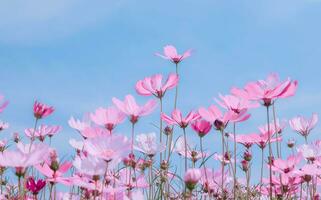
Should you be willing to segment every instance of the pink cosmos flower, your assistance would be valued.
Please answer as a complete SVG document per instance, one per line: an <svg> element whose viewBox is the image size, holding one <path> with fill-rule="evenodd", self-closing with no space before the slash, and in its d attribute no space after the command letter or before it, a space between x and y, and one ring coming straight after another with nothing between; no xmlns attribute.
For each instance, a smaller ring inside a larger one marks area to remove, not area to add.
<svg viewBox="0 0 321 200"><path fill-rule="evenodd" d="M163 84L162 82L163 78L161 74L157 74L150 77L147 77L142 80L139 80L136 84L136 89L137 93L141 95L148 96L153 95L161 99L165 94L168 89L171 89L175 87L178 83L179 78L178 75L174 74L170 74L168 77L167 81Z"/></svg>
<svg viewBox="0 0 321 200"><path fill-rule="evenodd" d="M103 175L105 172L107 167L107 163L104 160L90 156L84 157L76 156L73 162L73 164L78 171L79 172L82 174L84 174L92 176L99 175ZM108 165L109 169L111 166Z"/></svg>
<svg viewBox="0 0 321 200"><path fill-rule="evenodd" d="M255 142L259 147L259 148L264 149L268 143L269 141L269 135L267 131L266 133L256 134L252 135L253 139ZM280 137L276 137L276 138L271 135L270 142L272 143L278 141L282 141L282 138Z"/></svg>
<svg viewBox="0 0 321 200"><path fill-rule="evenodd" d="M52 183L61 183L65 185L69 185L71 184L71 180L62 176L72 167L72 163L67 161L63 163L59 164L56 160L52 162L51 163L50 165L46 162L42 164L35 165L35 168L41 173L45 176L47 177L46 181Z"/></svg>
<svg viewBox="0 0 321 200"><path fill-rule="evenodd" d="M280 98L284 98L289 97L294 95L296 91L298 82L296 81L292 81L289 78L285 81L281 82L279 79L278 75L273 73L269 75L268 75L267 79L248 83L244 88L245 89L233 88L231 89L231 93L236 96L250 100L261 100L265 106L268 106L272 104L275 99Z"/></svg>
<svg viewBox="0 0 321 200"><path fill-rule="evenodd" d="M275 159L273 162L272 166L272 170L282 173L286 174L292 172L295 168L296 165L299 164L302 158L303 157L299 154L300 155L293 155L289 156L286 160L279 159Z"/></svg>
<svg viewBox="0 0 321 200"><path fill-rule="evenodd" d="M229 134L229 138L233 141L235 140L236 142L241 144L245 146L248 149L254 144L258 141L257 140L258 135L256 133L253 133L249 134L239 134L235 135L235 139L233 134Z"/></svg>
<svg viewBox="0 0 321 200"><path fill-rule="evenodd" d="M148 188L149 185L148 182L147 182L144 174L141 174L139 175L135 178L131 176L130 175L130 169L126 168L124 168L119 171L119 179L117 180L116 181L119 186L129 188L127 189L139 188L144 189Z"/></svg>
<svg viewBox="0 0 321 200"><path fill-rule="evenodd" d="M196 120L198 121L194 121L191 125L192 129L200 136L198 137L202 137L209 133L209 131L210 131L212 127L211 123L205 120Z"/></svg>
<svg viewBox="0 0 321 200"><path fill-rule="evenodd" d="M115 127L117 125L123 122L125 118L125 117L124 113L113 107L109 107L106 109L101 107L97 109L94 114L90 114L91 120L98 125L104 126L108 131L112 132L112 131Z"/></svg>
<svg viewBox="0 0 321 200"><path fill-rule="evenodd" d="M181 128L185 128L192 122L200 118L200 115L197 113L193 111L189 112L185 118L182 117L182 114L180 110L179 109L175 109L172 113L170 118L167 114L161 113L161 117L163 121L164 121L170 125L177 125L181 127Z"/></svg>
<svg viewBox="0 0 321 200"><path fill-rule="evenodd" d="M102 136L106 135L110 135L110 133L107 129L99 127L88 127L86 128L82 131L80 133L83 137L85 139L89 138L93 138Z"/></svg>
<svg viewBox="0 0 321 200"><path fill-rule="evenodd" d="M313 113L311 118L309 119L307 119L303 117L299 116L294 118L290 120L289 119L289 123L291 127L291 128L303 136L306 137L308 136L310 132L316 125L318 121L318 115L314 113Z"/></svg>
<svg viewBox="0 0 321 200"><path fill-rule="evenodd" d="M161 144L157 144L156 137L156 133L152 132L153 133L144 134L140 134L136 136L136 142L137 144L133 148L151 157L155 155L157 153L161 152L165 150L165 145Z"/></svg>
<svg viewBox="0 0 321 200"><path fill-rule="evenodd" d="M124 158L129 152L131 146L127 138L127 137L120 135L107 135L103 136L92 138L85 140L84 145L84 149L90 154L95 157L100 158L106 161L106 162L110 162L110 161Z"/></svg>
<svg viewBox="0 0 321 200"><path fill-rule="evenodd" d="M57 125L51 126L45 125L41 125L38 127L39 128L35 130L32 128L25 129L25 134L30 138L35 139L33 138L37 138L41 141L44 141L46 136L52 137L54 135L59 132L62 128L61 126L55 126Z"/></svg>
<svg viewBox="0 0 321 200"><path fill-rule="evenodd" d="M27 180L26 185L27 190L29 190L33 195L37 195L42 189L46 184L46 182L41 179L38 179L36 182L33 177L29 177Z"/></svg>
<svg viewBox="0 0 321 200"><path fill-rule="evenodd" d="M252 102L244 98L241 98L237 96L232 95L228 95L222 96L224 95L219 94L219 98L222 100L219 100L215 99L216 102L222 107L228 110L231 110L235 112L235 113L239 113L244 110L250 109L251 108L255 108L259 106L259 104L255 102Z"/></svg>
<svg viewBox="0 0 321 200"><path fill-rule="evenodd" d="M192 168L187 170L184 176L184 181L188 189L193 190L195 186L200 180L202 176L201 170L196 168Z"/></svg>
<svg viewBox="0 0 321 200"><path fill-rule="evenodd" d="M40 119L45 117L49 115L54 112L54 108L41 103L37 101L35 101L33 108L34 115L36 119Z"/></svg>
<svg viewBox="0 0 321 200"><path fill-rule="evenodd" d="M86 128L90 127L90 122L85 120L82 121L78 119L76 119L73 117L71 117L68 122L69 126L74 129L75 129L79 132L83 131Z"/></svg>
<svg viewBox="0 0 321 200"><path fill-rule="evenodd" d="M171 45L168 45L164 47L163 55L156 53L156 55L168 60L169 60L176 64L180 63L180 62L188 57L192 56L191 55L192 50L190 49L185 52L181 55L177 53L177 51L175 47Z"/></svg>
<svg viewBox="0 0 321 200"><path fill-rule="evenodd" d="M7 106L9 103L9 101L4 101L2 100L4 100L4 96L0 95L0 101L2 101L4 102L1 103L0 108L0 113L3 112L3 111Z"/></svg>
<svg viewBox="0 0 321 200"><path fill-rule="evenodd" d="M223 114L215 105L211 105L208 109L204 108L200 108L198 111L200 116L206 120L212 123L218 130L223 129L225 128L229 121L234 122L239 122L247 120L250 116L249 114L246 114L246 110L243 110L238 113L233 112L235 111L229 110L227 111Z"/></svg>
<svg viewBox="0 0 321 200"><path fill-rule="evenodd" d="M127 95L124 101L120 101L119 99L115 98L112 99L113 102L118 109L128 116L129 116L130 120L133 124L137 122L139 118L139 117L148 115L149 114L155 109L157 105L157 101L155 100L149 100L145 105L141 106L138 105L132 95Z"/></svg>

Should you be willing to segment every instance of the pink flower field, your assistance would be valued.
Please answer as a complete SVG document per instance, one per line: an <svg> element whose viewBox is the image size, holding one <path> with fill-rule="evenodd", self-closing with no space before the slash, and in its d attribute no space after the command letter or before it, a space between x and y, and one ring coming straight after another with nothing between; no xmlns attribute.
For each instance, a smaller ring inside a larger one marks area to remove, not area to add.
<svg viewBox="0 0 321 200"><path fill-rule="evenodd" d="M321 140L311 140L310 136L318 122L318 115L312 112L310 116L295 116L288 120L279 119L279 102L285 102L294 97L298 89L298 81L288 78L282 79L275 73L268 74L265 79L251 80L243 86L232 86L228 94L215 94L211 105L203 105L185 112L180 107L180 95L186 91L180 90L181 70L185 70L184 65L194 53L191 49L179 53L174 46L168 45L163 48L163 52L156 53L156 58L172 63L171 73L167 74L160 72L150 76L145 74L137 82L132 93L125 96L112 98L112 104L107 107L98 107L81 120L71 117L67 123L74 131L74 135L80 135L82 139L64 140L75 150L68 152L69 158L57 153L60 146L53 145L56 134L63 134L61 125L50 125L45 121L55 114L55 105L47 105L36 100L30 111L30 118L34 119L34 124L26 127L24 133L15 133L11 136L5 133L5 138L0 143L0 176L1 188L0 199L19 200L119 200L177 200L181 199L188 200L224 200L235 199L254 200L258 199L283 200L320 199L321 185ZM251 127L252 132L246 133L242 125L258 117L250 111L255 110L265 116L259 127ZM6 112L7 107L12 106L9 99L1 95L0 102L0 112ZM298 134L300 140L284 140L284 134ZM6 122L0 122L0 131L10 131L11 126ZM145 126L149 127L153 125L150 132L141 134L140 127ZM128 127L129 133L118 133L119 126ZM148 116L152 113L157 114L158 120L152 122ZM136 101L138 96L144 96L145 101L141 102Z"/></svg>

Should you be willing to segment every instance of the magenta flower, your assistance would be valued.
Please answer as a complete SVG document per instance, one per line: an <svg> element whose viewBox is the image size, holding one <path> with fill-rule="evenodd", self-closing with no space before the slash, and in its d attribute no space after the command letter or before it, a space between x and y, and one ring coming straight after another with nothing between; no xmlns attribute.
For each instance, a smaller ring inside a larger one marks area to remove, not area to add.
<svg viewBox="0 0 321 200"><path fill-rule="evenodd" d="M54 112L54 108L41 103L37 101L35 101L33 108L34 115L36 119L40 119L45 117L49 115Z"/></svg>
<svg viewBox="0 0 321 200"><path fill-rule="evenodd" d="M247 120L250 116L250 114L246 114L246 110L243 110L238 113L233 112L235 111L229 110L227 111L223 114L215 105L211 105L208 109L204 108L200 108L198 111L200 116L206 120L210 122L219 130L224 129L227 125L229 121L234 122L239 122Z"/></svg>
<svg viewBox="0 0 321 200"><path fill-rule="evenodd" d="M171 45L168 45L164 47L163 55L156 53L156 55L168 60L169 60L176 64L180 63L180 62L188 57L192 56L191 55L192 50L190 49L185 52L181 55L177 53L177 51L175 47Z"/></svg>
<svg viewBox="0 0 321 200"><path fill-rule="evenodd" d="M157 101L153 100L149 100L145 105L141 106L138 105L132 95L127 95L124 101L120 101L119 99L115 98L112 99L113 102L118 109L129 117L131 122L134 124L138 121L139 117L148 115L149 114L155 109L157 105Z"/></svg>
<svg viewBox="0 0 321 200"><path fill-rule="evenodd" d="M197 113L193 111L189 112L187 116L184 118L183 119L182 114L180 110L179 109L175 109L172 113L170 118L167 114L161 113L161 117L163 121L164 121L170 125L177 125L181 127L181 128L185 128L192 122L200 118L200 115Z"/></svg>
<svg viewBox="0 0 321 200"><path fill-rule="evenodd" d="M42 189L46 184L46 182L44 180L40 179L36 181L35 181L33 177L29 177L27 180L26 185L27 190L31 192L33 195L37 195Z"/></svg>
<svg viewBox="0 0 321 200"><path fill-rule="evenodd" d="M243 89L236 88L232 88L231 93L236 96L250 100L252 100L263 101L264 106L270 106L273 102L276 99L289 97L294 95L296 91L298 82L296 81L292 81L289 78L285 81L281 82L277 74L270 74L267 78L266 80L261 80L253 82L248 83Z"/></svg>
<svg viewBox="0 0 321 200"><path fill-rule="evenodd" d="M199 182L202 176L201 170L196 168L192 168L187 170L184 176L184 181L186 185L186 186L189 190L193 190L198 182Z"/></svg>
<svg viewBox="0 0 321 200"><path fill-rule="evenodd" d="M204 135L208 134L212 127L211 123L205 120L196 120L198 121L194 121L191 125L192 129L201 137L206 136Z"/></svg>
<svg viewBox="0 0 321 200"><path fill-rule="evenodd" d="M150 77L147 77L142 80L139 80L136 84L136 90L138 94L146 96L154 95L155 96L158 98L162 98L165 94L168 89L171 89L175 87L178 83L179 78L178 75L174 74L170 74L168 77L168 78L164 84L162 82L163 78L161 74L157 74Z"/></svg>
<svg viewBox="0 0 321 200"><path fill-rule="evenodd" d="M4 102L1 103L0 108L0 113L3 112L3 111L7 106L9 103L9 101L4 101L2 100L4 100L4 96L1 96L0 94L0 101L2 101Z"/></svg>
<svg viewBox="0 0 321 200"><path fill-rule="evenodd" d="M106 109L104 108L98 108L95 112L94 114L90 114L90 117L92 121L98 125L101 125L105 127L108 131L112 132L112 131L116 126L124 121L125 117L124 113L117 109L113 107L110 107Z"/></svg>
<svg viewBox="0 0 321 200"><path fill-rule="evenodd" d="M289 123L291 127L291 128L303 136L306 137L308 136L310 132L316 125L318 121L318 115L314 113L313 113L311 118L309 119L307 119L301 116L296 117L290 120L289 119Z"/></svg>

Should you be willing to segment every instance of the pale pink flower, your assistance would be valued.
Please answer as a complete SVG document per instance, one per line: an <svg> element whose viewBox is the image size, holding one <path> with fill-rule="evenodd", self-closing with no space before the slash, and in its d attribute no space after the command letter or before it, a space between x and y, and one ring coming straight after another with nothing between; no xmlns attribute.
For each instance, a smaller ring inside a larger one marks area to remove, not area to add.
<svg viewBox="0 0 321 200"><path fill-rule="evenodd" d="M38 138L40 141L44 141L46 136L52 137L54 135L59 132L62 128L61 126L57 126L55 125L51 126L47 125L41 125L35 130L32 128L25 129L25 134L30 138L35 139L33 138Z"/></svg>
<svg viewBox="0 0 321 200"><path fill-rule="evenodd" d="M188 169L185 173L184 177L184 181L188 189L193 190L195 186L200 180L202 176L201 170L196 168L192 168Z"/></svg>
<svg viewBox="0 0 321 200"><path fill-rule="evenodd" d="M318 121L318 115L314 113L313 113L311 118L309 119L305 118L301 116L296 117L290 120L289 119L289 123L291 127L291 128L303 136L306 137L308 136L310 132L316 125Z"/></svg>
<svg viewBox="0 0 321 200"><path fill-rule="evenodd" d="M107 163L104 160L90 156L84 157L76 156L73 162L73 166L82 174L91 175L89 176L99 175L103 175L105 172L107 167ZM109 169L111 166L108 165Z"/></svg>
<svg viewBox="0 0 321 200"><path fill-rule="evenodd" d="M300 162L302 158L303 157L299 154L300 155L293 155L289 156L286 160L284 160L280 158L274 160L272 166L272 170L282 173L287 174L291 172L295 169L296 165L298 165Z"/></svg>
<svg viewBox="0 0 321 200"><path fill-rule="evenodd" d="M172 61L173 63L177 64L188 57L192 56L191 55L192 50L190 49L185 52L181 55L177 53L177 51L175 47L171 45L166 45L164 48L163 55L156 53L156 55L168 60Z"/></svg>
<svg viewBox="0 0 321 200"><path fill-rule="evenodd" d="M180 110L179 109L175 109L172 113L170 118L167 114L161 113L161 116L162 120L166 122L170 125L177 125L181 127L181 128L185 128L192 122L200 118L200 115L197 113L193 111L189 112L186 117L182 117L182 114Z"/></svg>
<svg viewBox="0 0 321 200"><path fill-rule="evenodd" d="M72 167L72 163L67 161L59 164L56 160L55 162L52 162L50 166L47 162L36 165L35 167L40 173L47 177L46 181L48 182L57 183L61 183L65 185L71 185L72 183L70 179L71 178L66 178L62 176Z"/></svg>
<svg viewBox="0 0 321 200"><path fill-rule="evenodd" d="M135 179L133 176L130 176L130 169L126 168L124 168L120 170L119 173L118 185L122 187L125 187L129 189L138 188L144 189L148 188L149 185L144 174L137 175Z"/></svg>
<svg viewBox="0 0 321 200"><path fill-rule="evenodd" d="M156 140L157 140L156 135L153 131L152 133L142 134L137 135L136 138L136 144L133 148L149 156L153 156L157 153L159 153L165 150L165 145L161 144L158 144Z"/></svg>
<svg viewBox="0 0 321 200"><path fill-rule="evenodd" d="M88 120L88 122L84 120L82 121L78 119L76 119L73 117L71 117L68 122L69 126L74 129L75 129L80 132L84 130L86 128L90 127L90 123Z"/></svg>
<svg viewBox="0 0 321 200"><path fill-rule="evenodd" d="M136 90L138 94L146 96L154 95L155 96L158 98L162 98L165 94L167 90L173 88L178 84L178 79L179 81L178 75L174 74L170 74L168 77L168 78L164 84L163 83L163 77L161 74L157 74L150 77L147 77L142 80L139 80L136 84Z"/></svg>
<svg viewBox="0 0 321 200"><path fill-rule="evenodd" d="M241 144L245 146L247 148L249 148L258 141L257 140L258 135L256 133L252 133L250 134L239 134L235 135L235 139L233 134L229 134L229 138L233 141L235 140L236 142Z"/></svg>
<svg viewBox="0 0 321 200"><path fill-rule="evenodd" d="M298 81L292 81L288 77L288 79L282 82L279 79L278 75L273 73L268 76L266 80L260 80L253 82L248 83L244 88L245 89L233 88L231 89L231 93L236 96L250 100L261 100L265 106L270 106L276 98L284 98L289 97L294 95L297 88Z"/></svg>
<svg viewBox="0 0 321 200"><path fill-rule="evenodd" d="M0 121L0 131L4 130L9 128L9 123Z"/></svg>
<svg viewBox="0 0 321 200"><path fill-rule="evenodd" d="M37 101L35 101L33 108L33 110L35 118L40 119L45 117L49 115L54 112L54 108L50 106L48 106Z"/></svg>
<svg viewBox="0 0 321 200"><path fill-rule="evenodd" d="M80 133L83 137L83 138L87 139L88 138L93 138L102 136L106 135L110 135L110 131L107 130L107 129L99 127L88 127L86 128L82 131Z"/></svg>
<svg viewBox="0 0 321 200"><path fill-rule="evenodd" d="M124 101L120 101L119 99L115 98L112 99L112 100L116 107L130 118L130 120L133 124L137 122L139 118L139 117L148 115L149 114L155 109L157 105L157 101L155 100L150 100L142 106L139 106L132 95L127 95Z"/></svg>
<svg viewBox="0 0 321 200"><path fill-rule="evenodd" d="M85 140L84 145L84 149L90 154L98 158L100 158L106 161L107 162L118 159L122 159L123 158L128 154L131 147L130 143L127 138L127 137L120 135L107 135L103 136L92 138Z"/></svg>
<svg viewBox="0 0 321 200"><path fill-rule="evenodd" d="M224 96L220 94L219 95L220 100L216 99L215 100L220 106L228 110L231 110L235 112L235 113L239 113L245 109L246 110L251 108L255 108L259 106L259 104L255 102L250 101L244 98L241 98L237 96L231 95L226 95Z"/></svg>
<svg viewBox="0 0 321 200"><path fill-rule="evenodd" d="M104 126L107 130L111 132L115 127L117 125L123 122L125 118L125 117L124 113L114 107L102 108L101 107L97 109L94 114L90 114L90 117L92 121L98 125Z"/></svg>

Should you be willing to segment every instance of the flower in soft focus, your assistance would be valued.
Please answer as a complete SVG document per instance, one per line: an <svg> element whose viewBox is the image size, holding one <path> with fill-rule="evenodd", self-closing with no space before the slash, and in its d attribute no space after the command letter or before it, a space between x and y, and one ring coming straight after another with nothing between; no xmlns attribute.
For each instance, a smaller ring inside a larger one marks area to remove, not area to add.
<svg viewBox="0 0 321 200"><path fill-rule="evenodd" d="M41 163L48 156L49 152L49 148L47 145L43 144L33 144L32 148L30 148L30 144L26 145L22 144L23 143L18 143L17 146L18 149L14 151L5 150L4 152L0 153L0 165L3 166L10 167L14 167L16 168L16 172L18 176L22 176L25 172L25 168L31 166Z"/></svg>
<svg viewBox="0 0 321 200"><path fill-rule="evenodd" d="M74 129L75 129L79 132L83 131L86 128L90 127L90 122L84 121L86 120L82 121L78 119L73 118L75 117L71 117L68 122L69 126Z"/></svg>
<svg viewBox="0 0 321 200"><path fill-rule="evenodd" d="M198 121L194 121L191 125L192 129L200 136L198 137L202 137L209 133L209 130L210 132L212 126L210 122L203 120L196 120Z"/></svg>
<svg viewBox="0 0 321 200"><path fill-rule="evenodd" d="M247 99L232 95L226 95L224 96L220 94L219 96L220 100L215 99L216 102L222 107L228 110L231 110L235 112L235 113L239 113L245 109L246 110L251 108L255 108L259 106L259 104L255 102L252 102Z"/></svg>
<svg viewBox="0 0 321 200"><path fill-rule="evenodd" d="M153 131L152 133L142 134L137 135L136 138L136 145L133 147L137 150L149 156L153 156L157 153L161 152L165 150L165 145L161 144L158 144L156 140L156 135Z"/></svg>
<svg viewBox="0 0 321 200"><path fill-rule="evenodd" d="M293 148L294 147L296 142L295 141L294 139L289 139L287 143L287 145L289 148Z"/></svg>
<svg viewBox="0 0 321 200"><path fill-rule="evenodd" d="M1 103L0 108L0 113L6 108L9 103L9 101L4 101L2 100L4 100L4 96L0 95L0 101L2 101L4 102Z"/></svg>
<svg viewBox="0 0 321 200"><path fill-rule="evenodd" d="M136 84L136 89L137 93L141 95L148 96L153 95L161 99L165 94L167 90L175 87L178 83L179 78L178 75L174 74L170 74L168 77L168 78L164 84L162 83L163 78L161 74L157 74L150 77L147 77L142 80L139 80Z"/></svg>
<svg viewBox="0 0 321 200"><path fill-rule="evenodd" d="M163 113L161 113L161 116L162 120L166 122L170 125L177 125L181 127L181 128L185 128L192 122L200 118L200 115L197 113L193 111L189 112L185 118L182 117L182 114L180 110L178 109L176 109L172 112L171 117Z"/></svg>
<svg viewBox="0 0 321 200"><path fill-rule="evenodd" d="M90 116L91 120L98 125L104 126L108 131L112 132L112 131L116 126L124 121L125 117L124 113L117 109L113 107L103 108L99 107L95 112L96 113L90 114Z"/></svg>
<svg viewBox="0 0 321 200"><path fill-rule="evenodd" d="M191 55L192 49L188 50L181 55L177 53L177 51L175 47L171 45L167 45L164 47L163 54L163 55L156 53L156 55L168 60L172 61L173 63L177 64L188 57L192 56Z"/></svg>
<svg viewBox="0 0 321 200"><path fill-rule="evenodd" d="M155 109L157 105L157 101L155 100L150 100L143 105L144 106L139 106L132 95L127 95L124 101L120 101L119 99L115 98L112 99L113 102L118 109L128 116L131 122L131 123L135 124L138 121L139 117L148 115L149 114Z"/></svg>
<svg viewBox="0 0 321 200"><path fill-rule="evenodd" d="M9 128L9 123L0 121L0 131L4 130Z"/></svg>
<svg viewBox="0 0 321 200"><path fill-rule="evenodd" d="M289 78L281 83L277 74L272 73L268 76L266 80L260 80L253 82L248 83L243 89L236 88L232 88L231 93L236 96L250 100L264 101L262 102L266 106L270 106L276 98L284 98L289 97L294 95L296 91L298 83L297 81L293 81Z"/></svg>
<svg viewBox="0 0 321 200"><path fill-rule="evenodd" d="M119 186L129 188L127 189L140 188L144 188L144 189L148 188L149 184L147 182L144 174L137 175L137 177L135 178L131 176L130 175L130 169L128 168L124 168L119 171Z"/></svg>
<svg viewBox="0 0 321 200"><path fill-rule="evenodd" d="M188 169L185 173L184 177L184 181L185 183L187 188L192 191L195 187L196 185L200 180L202 176L201 170L196 168L190 169Z"/></svg>
<svg viewBox="0 0 321 200"><path fill-rule="evenodd" d="M76 156L73 162L73 165L80 173L92 176L101 175L102 175L105 173L107 166L107 164L104 160L91 156L85 157ZM108 167L112 167L110 166L108 166Z"/></svg>
<svg viewBox="0 0 321 200"><path fill-rule="evenodd" d="M273 137L273 133L272 136L270 133L270 139L269 137L269 133L267 132L259 134L254 134L252 135L253 139L255 142L259 147L259 148L264 149L268 143L269 142L269 138L271 143L279 141L282 141L282 138L280 137Z"/></svg>
<svg viewBox="0 0 321 200"><path fill-rule="evenodd" d="M239 134L235 135L235 139L233 134L229 134L229 137L227 137L233 141L235 140L237 144L238 143L239 143L243 145L248 149L254 144L255 144L256 140L257 134L253 133L249 134Z"/></svg>
<svg viewBox="0 0 321 200"><path fill-rule="evenodd" d="M250 114L246 114L247 109L244 109L238 113L235 113L235 112L231 110L227 110L224 114L214 105L211 105L208 109L204 108L200 108L198 111L199 115L206 120L210 122L214 125L217 130L220 130L225 129L225 128L229 121L234 122L239 122L247 120L250 116Z"/></svg>
<svg viewBox="0 0 321 200"><path fill-rule="evenodd" d="M34 138L38 138L40 141L44 141L46 137L46 136L51 137L57 133L63 128L60 126L52 125L54 126L45 125L41 125L35 130L32 128L25 129L25 134L30 138L33 140Z"/></svg>
<svg viewBox="0 0 321 200"><path fill-rule="evenodd" d="M31 192L33 195L37 195L42 189L46 184L46 182L44 180L40 179L39 178L36 182L33 177L29 177L27 180L26 185L27 190Z"/></svg>
<svg viewBox="0 0 321 200"><path fill-rule="evenodd" d="M321 157L321 146L317 144L313 144L307 145L308 144L303 144L297 148L298 153L302 153L300 154L307 160L313 162L318 158Z"/></svg>
<svg viewBox="0 0 321 200"><path fill-rule="evenodd" d="M309 119L305 118L301 116L296 117L290 120L289 119L289 123L291 127L291 128L303 136L306 137L308 136L310 132L316 125L318 121L318 115L314 113L313 113L311 118Z"/></svg>
<svg viewBox="0 0 321 200"><path fill-rule="evenodd" d="M7 140L0 140L0 152L4 152L2 151L6 150L7 146Z"/></svg>
<svg viewBox="0 0 321 200"><path fill-rule="evenodd" d="M83 137L83 138L87 139L88 138L93 138L102 136L106 135L110 135L110 131L107 130L107 129L99 127L88 127L86 128L82 131L80 133Z"/></svg>
<svg viewBox="0 0 321 200"><path fill-rule="evenodd" d="M302 158L303 157L299 154L297 155L292 155L290 156L285 160L279 158L274 160L272 166L272 170L275 171L282 173L287 174L291 172L295 169L296 165L299 164Z"/></svg>
<svg viewBox="0 0 321 200"><path fill-rule="evenodd" d="M41 173L48 178L45 180L51 183L61 183L65 185L69 185L71 184L71 180L62 176L72 167L72 163L67 161L63 163L58 163L57 159L53 159L51 163L47 163L47 162L35 165L35 168Z"/></svg>
<svg viewBox="0 0 321 200"><path fill-rule="evenodd" d="M129 152L131 146L127 138L127 137L120 135L107 135L103 136L92 138L85 140L84 147L85 150L90 154L94 156L102 159L106 161L107 162L109 162L113 160L120 159L124 158Z"/></svg>
<svg viewBox="0 0 321 200"><path fill-rule="evenodd" d="M247 172L249 168L249 162L246 160L242 160L241 163L241 167L244 172Z"/></svg>
<svg viewBox="0 0 321 200"><path fill-rule="evenodd" d="M54 108L52 106L48 106L44 104L37 101L35 101L33 108L34 115L36 119L40 119L45 117L49 115L54 112Z"/></svg>

